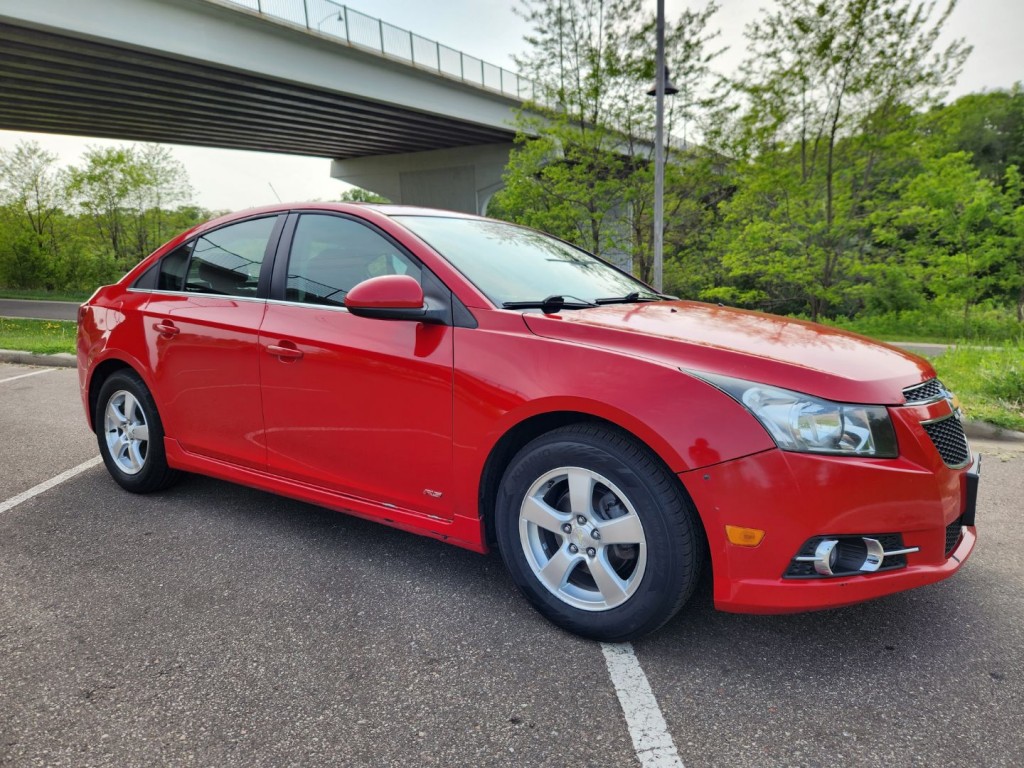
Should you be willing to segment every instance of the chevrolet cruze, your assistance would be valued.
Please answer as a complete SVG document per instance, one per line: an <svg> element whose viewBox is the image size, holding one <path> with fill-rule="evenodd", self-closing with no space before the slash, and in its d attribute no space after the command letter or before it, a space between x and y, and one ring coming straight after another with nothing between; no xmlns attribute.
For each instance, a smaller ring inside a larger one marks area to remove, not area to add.
<svg viewBox="0 0 1024 768"><path fill-rule="evenodd" d="M938 581L957 571L973 549L978 460L969 449L955 400L923 359L865 338L792 319L671 299L584 251L534 230L474 216L411 207L311 204L244 211L200 225L167 243L112 286L102 287L80 310L77 348L83 405L106 466L116 483L137 494L166 488L184 471L218 477L374 520L484 553L496 545L518 588L543 615L563 628L591 638L619 641L649 633L668 621L690 597L704 568L711 572L715 605L725 611L768 613L821 609L853 603Z"/></svg>

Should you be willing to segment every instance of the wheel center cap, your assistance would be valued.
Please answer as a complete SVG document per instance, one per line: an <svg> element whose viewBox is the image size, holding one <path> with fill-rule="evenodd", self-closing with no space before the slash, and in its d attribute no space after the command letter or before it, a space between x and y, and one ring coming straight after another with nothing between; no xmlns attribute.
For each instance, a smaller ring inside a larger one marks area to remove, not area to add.
<svg viewBox="0 0 1024 768"><path fill-rule="evenodd" d="M574 526L573 530L569 537L571 543L576 545L581 551L588 545L587 540L586 532L582 527Z"/></svg>

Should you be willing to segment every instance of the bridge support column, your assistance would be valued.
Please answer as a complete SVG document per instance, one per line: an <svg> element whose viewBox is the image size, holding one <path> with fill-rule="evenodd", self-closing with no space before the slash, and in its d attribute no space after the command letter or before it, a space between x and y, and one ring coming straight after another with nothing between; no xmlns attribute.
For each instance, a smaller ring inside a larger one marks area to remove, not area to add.
<svg viewBox="0 0 1024 768"><path fill-rule="evenodd" d="M492 195L501 188L503 171L509 159L513 143L498 143L402 154L380 155L332 161L331 176L384 196L395 203L447 209L468 213L483 214Z"/></svg>

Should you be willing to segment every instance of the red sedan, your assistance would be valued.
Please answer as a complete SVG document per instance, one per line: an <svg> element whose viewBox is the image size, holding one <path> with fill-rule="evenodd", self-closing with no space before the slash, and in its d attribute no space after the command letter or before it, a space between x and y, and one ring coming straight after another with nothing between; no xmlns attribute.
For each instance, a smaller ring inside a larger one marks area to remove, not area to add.
<svg viewBox="0 0 1024 768"><path fill-rule="evenodd" d="M974 510L978 461L967 446L956 402L924 360L883 344L801 321L663 297L608 263L537 231L478 217L410 207L311 204L246 211L203 224L167 243L115 284L100 289L79 311L78 359L83 405L109 472L121 486L138 494L165 488L184 470L222 478L365 517L481 552L496 544L517 585L536 608L556 624L587 637L618 641L651 632L671 618L691 595L703 568L711 567L715 604L722 610L765 613L819 609L857 602L941 580L960 568L975 544Z"/></svg>

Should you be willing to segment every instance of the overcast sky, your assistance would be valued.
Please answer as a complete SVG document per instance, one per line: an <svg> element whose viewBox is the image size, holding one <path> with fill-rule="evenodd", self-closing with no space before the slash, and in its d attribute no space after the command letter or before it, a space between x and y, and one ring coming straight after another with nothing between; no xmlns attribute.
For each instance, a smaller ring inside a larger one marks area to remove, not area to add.
<svg viewBox="0 0 1024 768"><path fill-rule="evenodd" d="M173 155L184 164L195 191L195 203L210 209L238 209L275 202L275 192L283 200L334 199L348 186L329 177L330 161L323 159L179 146L172 147ZM522 51L527 25L511 10L515 0L347 0L345 5L500 66L513 69L511 55ZM947 28L946 37L963 36L974 48L953 96L986 89L1007 88L1024 79L1024 51L1021 37L1024 30L1024 0L961 0ZM717 62L722 72L730 73L743 57L743 27L757 15L765 0L719 0L720 10L712 21L722 29L721 42L730 48ZM86 145L111 146L125 142L0 131L0 148L10 148L20 139L33 139L60 156L62 164L78 163ZM667 15L671 18L687 6L686 0L666 0Z"/></svg>

